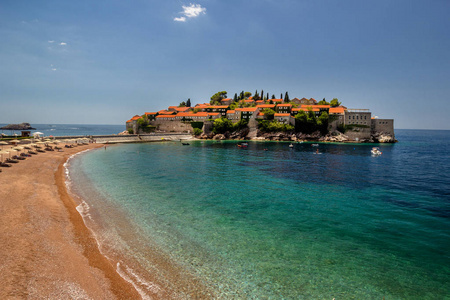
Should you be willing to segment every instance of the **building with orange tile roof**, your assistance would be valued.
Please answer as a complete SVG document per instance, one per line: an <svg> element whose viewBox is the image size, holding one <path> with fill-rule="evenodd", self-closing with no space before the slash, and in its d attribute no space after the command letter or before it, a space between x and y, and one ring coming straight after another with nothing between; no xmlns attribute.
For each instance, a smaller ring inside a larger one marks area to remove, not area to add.
<svg viewBox="0 0 450 300"><path fill-rule="evenodd" d="M257 105L256 107L261 109L265 109L267 108L275 110L276 105L274 104L260 104L262 105Z"/></svg>

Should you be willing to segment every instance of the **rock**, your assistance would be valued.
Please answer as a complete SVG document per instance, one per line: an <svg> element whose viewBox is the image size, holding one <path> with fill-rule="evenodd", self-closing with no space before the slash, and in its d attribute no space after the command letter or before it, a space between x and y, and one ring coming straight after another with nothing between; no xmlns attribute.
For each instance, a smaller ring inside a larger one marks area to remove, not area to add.
<svg viewBox="0 0 450 300"><path fill-rule="evenodd" d="M383 143L393 143L397 142L397 141L393 135L381 132L377 132L371 136L371 140L374 142Z"/></svg>
<svg viewBox="0 0 450 300"><path fill-rule="evenodd" d="M127 131L123 131L123 132L118 133L118 135L127 135L131 134Z"/></svg>
<svg viewBox="0 0 450 300"><path fill-rule="evenodd" d="M20 124L10 124L0 128L0 129L9 130L36 130L28 123L22 123Z"/></svg>
<svg viewBox="0 0 450 300"><path fill-rule="evenodd" d="M213 139L214 140L225 140L226 138L227 137L223 134L218 134L214 136Z"/></svg>

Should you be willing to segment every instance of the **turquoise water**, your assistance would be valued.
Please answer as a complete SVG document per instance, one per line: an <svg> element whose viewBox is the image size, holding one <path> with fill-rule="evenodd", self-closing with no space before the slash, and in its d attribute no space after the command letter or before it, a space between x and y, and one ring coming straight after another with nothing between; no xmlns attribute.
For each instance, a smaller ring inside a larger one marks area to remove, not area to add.
<svg viewBox="0 0 450 300"><path fill-rule="evenodd" d="M136 282L142 293L149 295L167 289L171 298L187 298L195 285L173 283L174 276L165 270L154 257L161 257L177 266L178 270L191 275L213 292L213 298L230 299L395 299L450 299L449 279L450 217L450 131L417 131L403 130L397 132L398 144L380 146L383 155L374 158L370 154L371 145L341 144L319 144L320 155L313 154L316 148L307 143L295 144L291 150L286 143L249 143L248 149L239 149L234 142L193 142L187 147L175 142L121 145L89 152L72 159L69 167L73 190L85 200L90 209L83 211L88 223L96 233L106 255L120 262L120 269Z"/></svg>
<svg viewBox="0 0 450 300"><path fill-rule="evenodd" d="M31 131L31 133L38 132L42 132L46 136L78 136L101 135L106 135L117 134L125 130L125 125L100 125L78 124L31 124L32 127L37 129ZM21 134L21 132L19 131L2 130L0 131L8 135ZM0 127L2 127L9 124L0 124Z"/></svg>

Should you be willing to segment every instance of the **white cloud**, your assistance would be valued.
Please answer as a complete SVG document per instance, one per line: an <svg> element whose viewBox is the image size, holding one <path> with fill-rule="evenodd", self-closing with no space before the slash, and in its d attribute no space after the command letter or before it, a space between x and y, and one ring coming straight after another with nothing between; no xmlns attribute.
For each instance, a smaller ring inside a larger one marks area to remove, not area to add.
<svg viewBox="0 0 450 300"><path fill-rule="evenodd" d="M186 17L180 17L178 18L174 18L174 21L183 22L187 21L186 20Z"/></svg>
<svg viewBox="0 0 450 300"><path fill-rule="evenodd" d="M68 44L64 42L62 42L58 45L65 46Z"/></svg>
<svg viewBox="0 0 450 300"><path fill-rule="evenodd" d="M188 19L185 18L193 18L197 17L202 14L206 14L206 8L200 6L202 5L198 4L192 4L192 3L188 6L182 6L183 10L183 13L182 11L183 16L181 17L174 18L174 21L183 22L184 22Z"/></svg>
<svg viewBox="0 0 450 300"><path fill-rule="evenodd" d="M48 43L54 43L54 40L49 40Z"/></svg>
<svg viewBox="0 0 450 300"><path fill-rule="evenodd" d="M55 68L50 69L53 71L54 71L58 70Z"/></svg>

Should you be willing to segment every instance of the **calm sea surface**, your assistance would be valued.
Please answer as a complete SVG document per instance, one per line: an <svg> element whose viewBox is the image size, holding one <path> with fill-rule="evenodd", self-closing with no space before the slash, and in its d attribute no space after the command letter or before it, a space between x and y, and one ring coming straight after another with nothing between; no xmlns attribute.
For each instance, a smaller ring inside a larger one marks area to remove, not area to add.
<svg viewBox="0 0 450 300"><path fill-rule="evenodd" d="M383 154L377 158L370 155L372 145L350 144L319 144L320 155L314 154L316 148L309 143L295 144L293 150L288 147L289 143L263 142L250 142L248 149L240 149L235 142L192 142L188 147L175 142L121 145L88 152L71 160L69 166L72 190L86 201L80 208L89 226L94 230L105 254L119 262L119 270L134 282L143 294L157 293L161 289L170 290L173 298L184 298L193 287L177 288L173 277L154 257L163 257L213 291L216 298L229 299L384 299L450 299L450 131L396 130L396 137L400 142L394 145L379 145Z"/></svg>
<svg viewBox="0 0 450 300"><path fill-rule="evenodd" d="M30 132L42 132L46 136L78 136L101 135L106 135L117 134L125 130L125 125L98 125L76 124L31 124L32 127L37 129ZM10 135L15 133L20 135L20 131L1 130L4 134ZM6 125L8 124L0 124L0 128Z"/></svg>

